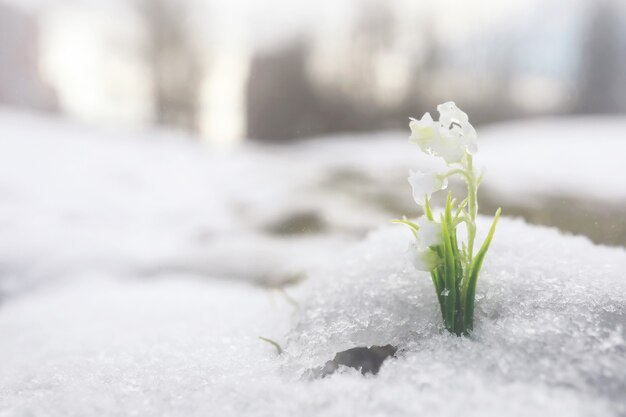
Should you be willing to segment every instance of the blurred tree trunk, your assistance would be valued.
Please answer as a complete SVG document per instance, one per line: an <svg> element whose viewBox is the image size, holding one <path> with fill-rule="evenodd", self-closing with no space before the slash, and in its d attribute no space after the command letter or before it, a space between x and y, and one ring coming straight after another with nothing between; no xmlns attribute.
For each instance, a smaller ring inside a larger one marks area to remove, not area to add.
<svg viewBox="0 0 626 417"><path fill-rule="evenodd" d="M36 18L8 4L0 3L0 104L30 108L47 111L59 111L58 99L55 91L45 81L40 72L40 29Z"/></svg>
<svg viewBox="0 0 626 417"><path fill-rule="evenodd" d="M275 141L281 141L299 137L316 135L326 131L322 114L323 106L307 73L306 64L309 52L307 43L303 41L297 41L283 49L255 55L252 61L246 91L247 136L256 139Z"/></svg>
<svg viewBox="0 0 626 417"><path fill-rule="evenodd" d="M153 87L154 113L156 124L174 126L193 132L198 130L199 93L203 74L203 70L186 24L186 17L183 4L170 0L137 0L138 7L146 32L146 60L151 72Z"/></svg>
<svg viewBox="0 0 626 417"><path fill-rule="evenodd" d="M615 4L608 0L601 0L592 5L587 31L583 36L581 73L580 74L580 93L574 109L576 113L615 113L626 110L622 101L623 91L624 74L626 70L624 59L625 51L620 39L620 22Z"/></svg>

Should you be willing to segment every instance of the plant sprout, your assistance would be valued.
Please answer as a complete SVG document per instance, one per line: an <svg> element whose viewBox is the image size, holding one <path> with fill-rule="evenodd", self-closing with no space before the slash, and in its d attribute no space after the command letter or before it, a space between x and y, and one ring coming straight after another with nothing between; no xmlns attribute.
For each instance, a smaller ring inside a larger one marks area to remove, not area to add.
<svg viewBox="0 0 626 417"><path fill-rule="evenodd" d="M408 180L412 188L414 200L423 208L424 214L415 223L406 219L392 221L408 225L416 239L409 248L412 262L417 270L430 272L440 306L445 328L456 335L469 334L473 329L476 286L482 264L493 237L501 209L497 210L488 234L479 249L475 252L476 220L478 206L477 193L482 177L477 174L473 166L473 155L477 150L476 141L477 135L466 114L450 101L438 106L439 121L434 121L428 112L419 120L412 118L410 124L411 134L409 142L418 145L423 152L443 159L449 169L444 173L411 171ZM431 194L447 187L448 177L461 177L467 185L467 197L459 202L449 191L443 213L435 215L430 205ZM467 236L460 246L456 228L465 223Z"/></svg>

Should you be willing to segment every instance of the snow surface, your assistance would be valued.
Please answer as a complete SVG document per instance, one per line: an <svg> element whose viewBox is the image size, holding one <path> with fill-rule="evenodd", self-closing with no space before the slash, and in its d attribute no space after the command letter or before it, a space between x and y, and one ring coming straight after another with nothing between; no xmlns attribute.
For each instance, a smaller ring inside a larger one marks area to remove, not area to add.
<svg viewBox="0 0 626 417"><path fill-rule="evenodd" d="M301 304L295 311L283 298L271 298L268 291L242 284L177 276L150 282L95 276L76 283L43 288L8 301L0 311L0 357L4 358L0 374L0 416L27 415L66 416L102 415L341 416L351 415L438 416L527 416L531 415L618 416L626 413L626 348L624 327L626 299L626 252L622 249L593 246L586 238L563 236L554 230L528 226L521 221L502 219L478 287L477 328L472 338L458 338L443 332L429 278L411 268L403 253L410 239L405 231L392 225L372 233L366 240L294 292ZM321 380L308 380L305 369L322 364L340 350L356 346L395 343L402 349L396 358L385 363L377 377L364 377L349 369ZM255 338L259 334L282 342L286 352L279 357L272 346Z"/></svg>
<svg viewBox="0 0 626 417"><path fill-rule="evenodd" d="M429 275L413 270L406 258L397 256L408 247L406 230L385 228L373 233L344 260L309 283L306 299L296 324L289 334L287 349L297 363L310 367L337 352L354 346L394 344L403 350L400 359L385 366L379 378L381 384L400 385L399 392L411 391L400 403L411 402L402 412L415 415L426 402L441 402L437 408L428 408L431 415L453 415L452 409L476 416L495 411L524 415L536 415L541 408L554 410L541 415L611 415L625 412L626 368L626 278L626 250L595 247L585 238L564 236L555 230L529 226L520 220L503 219L482 272L477 295L477 324L472 338L457 338L442 330L440 313ZM504 397L504 403L483 404L473 396L487 397L489 392ZM487 218L479 226L483 232L488 228ZM441 390L454 391L454 395L442 396Z"/></svg>
<svg viewBox="0 0 626 417"><path fill-rule="evenodd" d="M94 270L149 275L177 272L202 273L275 285L335 255L339 249L392 217L417 214L405 181L408 170L438 167L437 162L406 144L406 132L359 136L346 135L298 143L288 147L248 145L236 152L215 153L184 137L156 132L140 134L107 133L50 119L2 109L0 115L0 297L42 281L62 279L77 272ZM587 119L509 123L481 131L479 160L488 170L483 186L504 198L526 198L530 195L561 195L572 193L579 197L616 201L626 200L626 184L617 167L626 151L626 142L619 133L626 125L623 119ZM307 231L307 224L288 238L267 231L287 218L309 213L321 221L324 231Z"/></svg>
<svg viewBox="0 0 626 417"><path fill-rule="evenodd" d="M251 146L238 153L211 153L196 142L156 133L132 136L97 132L65 123L5 111L0 113L0 269L0 293L11 293L37 282L64 278L77 272L92 270L153 275L175 271L207 273L268 283L278 282L323 258L325 253L334 253L350 239L360 236L374 224L386 221L390 216L382 209L369 208L361 196L345 197L343 189L329 189L324 183L333 172L350 166L336 161L358 161L361 156L374 155L384 142L358 155L347 154L342 160L342 149L350 149L350 140L335 147L317 147L306 144L290 149ZM314 233L302 233L287 237L266 233L266 228L283 219L302 212L317 215L330 231L321 238Z"/></svg>
<svg viewBox="0 0 626 417"><path fill-rule="evenodd" d="M410 416L426 414L434 416L527 416L531 415L626 416L626 278L626 250L592 245L588 240L503 217L479 281L475 332L471 338L456 338L443 331L430 279L411 268L404 254L411 236L400 226L384 226L359 243L368 230L387 223L391 213L412 215L414 210L405 176L409 168L432 167L434 162L407 147L405 133L314 140L283 147L249 145L234 153L217 153L170 133L135 134L104 133L58 121L2 110L0 118L0 417L21 415L48 416L120 415L219 416ZM578 163L596 168L597 180L615 191L610 198L619 198L622 184L596 154L577 154L570 164L555 164L555 159L537 156L538 168L550 173L549 186L526 188L518 160L498 164L504 151L532 146L501 143L526 127L516 124L487 131L480 145L494 190L500 173L520 192L547 193L563 190ZM393 343L400 348L397 358L386 362L376 378L347 369L322 380L308 380L307 369L321 365L345 348ZM559 132L572 135L572 147L586 148L575 123L557 121L531 127L538 134L554 124L564 126ZM280 292L262 287L307 278L286 291L300 302L297 308ZM596 184L591 179L570 190L583 197L596 196ZM257 335L277 340L285 349L283 356ZM555 155L560 146L542 145L536 154ZM623 144L614 140L606 153L609 162Z"/></svg>
<svg viewBox="0 0 626 417"><path fill-rule="evenodd" d="M626 153L626 118L614 117L580 117L582 118L542 119L501 124L479 130L480 139L478 158L487 170L485 186L498 193L501 198L527 198L531 196L559 196L593 198L602 201L626 202L626 175L623 164Z"/></svg>

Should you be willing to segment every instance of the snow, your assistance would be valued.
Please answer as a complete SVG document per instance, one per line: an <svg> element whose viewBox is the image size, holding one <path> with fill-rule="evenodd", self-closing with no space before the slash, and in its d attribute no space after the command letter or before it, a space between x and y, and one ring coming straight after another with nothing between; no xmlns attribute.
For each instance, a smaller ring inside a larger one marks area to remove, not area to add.
<svg viewBox="0 0 626 417"><path fill-rule="evenodd" d="M162 132L127 134L101 132L63 122L2 110L0 114L0 395L0 416L168 415L173 416L344 416L348 415L517 416L539 415L616 416L626 415L626 305L626 250L593 245L587 239L503 217L478 284L475 333L469 338L458 338L443 332L430 278L412 268L405 253L412 236L399 225L388 225L389 217L415 214L406 176L409 168L433 166L433 161L407 149L405 133L389 133L364 137L342 136L281 147L248 145L239 151L216 153L184 137ZM584 121L502 126L486 132L480 145L489 171L485 186L497 189L500 172L521 192L544 193L565 190L576 163L595 163L597 181L616 191L606 198L619 198L620 192L610 162L620 145L613 141L604 165L593 152L551 169L554 160L537 155L537 163L551 173L546 185L526 191L518 161L499 164L505 139L527 129L546 132L553 123L563 125L562 132L575 132ZM325 379L308 379L306 370L322 365L342 349L392 343L400 348L396 358L387 360L377 376L365 376L346 368ZM597 198L593 181L582 181L577 196ZM554 153L560 146L536 145L538 155ZM282 356L258 335L278 341L284 349ZM286 288L287 296L270 288L285 282L296 282ZM588 144L574 134L571 147L583 149ZM488 219L482 218L479 231L486 232Z"/></svg>
<svg viewBox="0 0 626 417"><path fill-rule="evenodd" d="M297 150L287 152L272 148L244 150L239 154L216 154L191 141L157 134L126 137L111 133L102 133L56 121L5 112L0 114L0 216L0 269L6 272L0 280L0 292L8 293L35 282L49 280L92 269L147 274L176 270L206 272L216 275L249 275L260 281L276 282L282 275L299 271L301 263L310 264L310 252L334 252L350 234L362 233L370 227L372 216L383 222L388 216L380 210L364 208L357 210L358 201L339 198L328 204L333 196L319 190L318 165L291 159ZM323 239L305 233L286 239L263 233L264 228L292 214L304 211L314 213L339 232ZM293 267L285 266L285 249L291 256ZM238 253L222 256L236 246ZM266 248L260 260L258 247Z"/></svg>
<svg viewBox="0 0 626 417"><path fill-rule="evenodd" d="M588 416L619 416L625 412L626 366L624 323L626 251L620 249L594 246L586 238L563 236L554 230L528 226L521 221L503 219L479 283L476 332L471 339L454 337L442 330L429 278L411 268L403 254L410 238L401 228L389 226L379 230L295 291L301 303L299 309L257 287L190 276L174 276L149 282L95 276L78 282L43 288L8 301L0 311L0 357L5 358L0 374L0 416L21 415L71 416L92 415L244 415L275 416L414 415L425 412L432 416L549 415ZM396 359L388 360L375 378L347 370L321 380L302 378L307 368L321 365L340 350L358 345L396 343L401 350ZM284 345L286 354L278 357L272 346L256 338L260 334Z"/></svg>
<svg viewBox="0 0 626 417"><path fill-rule="evenodd" d="M306 301L288 338L287 350L297 362L308 368L337 352L356 346L394 344L405 352L390 370L384 367L379 376L389 382L400 374L422 380L423 385L416 397L436 397L442 387L455 386L455 395L445 400L447 404L470 402L477 391L492 389L491 382L510 392L507 396L508 405L516 404L520 415L533 415L532 409L524 409L525 399L541 386L547 396L542 406L555 407L564 399L559 396L567 392L577 398L575 404L612 405L623 412L626 405L623 396L626 385L625 327L626 321L626 251L618 248L596 247L585 238L564 236L555 230L529 226L520 220L503 219L482 272L477 295L477 324L472 338L457 338L442 331L440 313L429 276L412 268L407 256L399 257L408 247L409 233L402 229L385 228L373 233L341 262L308 282ZM480 415L484 410L478 403L475 410L465 410L471 415ZM479 226L483 232L488 228L487 218ZM451 415L444 409L431 415Z"/></svg>
<svg viewBox="0 0 626 417"><path fill-rule="evenodd" d="M626 153L626 119L622 117L595 117L542 119L497 125L480 130L480 150L477 156L487 169L485 185L500 196L507 198L521 199L536 196L557 196L593 198L601 201L622 202L626 200L626 185L623 166L623 157Z"/></svg>
<svg viewBox="0 0 626 417"><path fill-rule="evenodd" d="M110 281L98 278L70 286L35 293L8 304L0 316L3 337L0 347L3 365L0 375L0 416L27 415L70 416L99 415L206 415L220 409L228 415L228 408L238 405L234 398L254 387L246 380L252 376L262 392L264 382L275 377L273 350L257 339L257 334L270 334L282 312L270 306L269 297L262 290L246 286L215 283L207 285L196 279L180 276L172 280L151 283Z"/></svg>
<svg viewBox="0 0 626 417"><path fill-rule="evenodd" d="M286 147L249 145L234 153L211 151L185 137L161 133L124 134L99 131L50 119L0 109L0 272L0 294L13 292L38 282L59 279L77 271L104 270L152 275L173 271L194 272L252 279L270 285L283 281L285 276L299 274L392 217L417 215L405 181L409 170L437 167L437 162L406 144L406 131L362 136L347 135L308 141ZM583 198L622 202L626 197L626 188L617 168L626 146L618 133L626 124L622 119L594 118L505 124L481 130L479 162L487 168L483 189L497 192L498 198L531 200L527 197L570 194ZM296 233L288 240L266 230L287 218L304 214L318 218L325 229L318 233ZM239 261L222 255L236 247ZM254 254L259 246L264 248L262 259ZM285 264L284 250L289 250L289 263Z"/></svg>

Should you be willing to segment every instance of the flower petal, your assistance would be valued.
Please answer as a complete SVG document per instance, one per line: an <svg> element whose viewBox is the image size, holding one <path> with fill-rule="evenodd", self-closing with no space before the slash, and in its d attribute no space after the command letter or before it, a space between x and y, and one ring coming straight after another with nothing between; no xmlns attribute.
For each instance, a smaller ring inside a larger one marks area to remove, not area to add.
<svg viewBox="0 0 626 417"><path fill-rule="evenodd" d="M446 129L457 134L462 146L470 153L475 153L477 150L477 143L476 145L477 133L473 126L469 123L469 119L466 113L459 109L454 102L450 101L439 105L438 104L437 109L440 115L439 120L444 129Z"/></svg>
<svg viewBox="0 0 626 417"><path fill-rule="evenodd" d="M426 173L418 171L411 171L408 181L412 188L413 192L413 197L418 205L424 205L426 196L430 197L431 193L441 190L447 186L447 180L434 173Z"/></svg>
<svg viewBox="0 0 626 417"><path fill-rule="evenodd" d="M467 114L457 107L453 101L448 101L437 106L437 110L440 114L439 121L445 128L450 128L453 123L456 123L462 127L469 123Z"/></svg>
<svg viewBox="0 0 626 417"><path fill-rule="evenodd" d="M442 244L442 234L441 225L437 223L426 218L426 216L421 216L418 220L419 229L417 233L417 243L418 247L423 248L427 248L431 246L436 246Z"/></svg>
<svg viewBox="0 0 626 417"><path fill-rule="evenodd" d="M436 135L438 134L438 124L434 121L429 113L425 113L421 119L411 119L409 126L411 130L411 135L408 142L416 144L425 152L428 152L431 142L436 139Z"/></svg>
<svg viewBox="0 0 626 417"><path fill-rule="evenodd" d="M442 127L440 130L439 140L435 141L431 144L431 152L438 156L442 157L448 164L453 163L460 162L464 155L467 148L462 135L457 129L447 129Z"/></svg>
<svg viewBox="0 0 626 417"><path fill-rule="evenodd" d="M439 265L440 261L438 255L433 250L429 249L420 249L414 241L409 247L409 258L411 262L416 269L420 271L424 271L428 272L433 270Z"/></svg>

